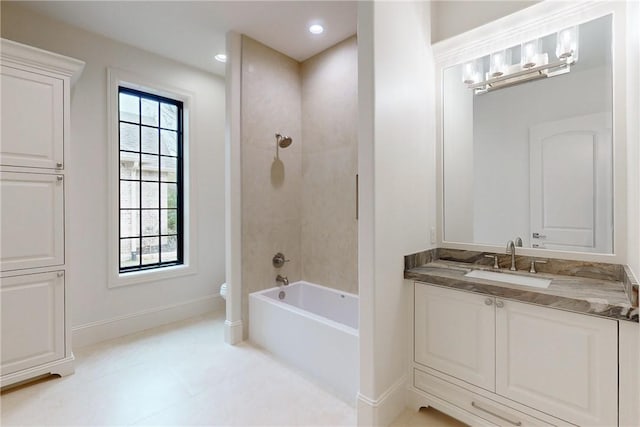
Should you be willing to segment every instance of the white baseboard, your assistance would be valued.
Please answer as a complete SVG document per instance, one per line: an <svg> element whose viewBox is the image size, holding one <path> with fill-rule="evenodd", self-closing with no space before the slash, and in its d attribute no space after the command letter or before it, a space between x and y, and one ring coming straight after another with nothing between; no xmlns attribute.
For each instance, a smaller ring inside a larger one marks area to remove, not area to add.
<svg viewBox="0 0 640 427"><path fill-rule="evenodd" d="M406 409L406 388L407 376L405 375L390 387L376 399L372 399L361 394L358 394L357 413L357 421L359 426L388 426Z"/></svg>
<svg viewBox="0 0 640 427"><path fill-rule="evenodd" d="M9 374L5 375L0 378L0 387L16 384L29 381L39 376L49 374L56 374L62 376L66 376L72 374L74 371L74 355L68 357L32 367Z"/></svg>
<svg viewBox="0 0 640 427"><path fill-rule="evenodd" d="M225 311L225 302L219 295L215 294L183 302L149 309L126 315L72 327L73 341L73 349L138 332L155 327L216 311Z"/></svg>
<svg viewBox="0 0 640 427"><path fill-rule="evenodd" d="M227 344L234 345L239 343L243 341L243 324L241 320L233 321L226 320L224 324L225 341Z"/></svg>

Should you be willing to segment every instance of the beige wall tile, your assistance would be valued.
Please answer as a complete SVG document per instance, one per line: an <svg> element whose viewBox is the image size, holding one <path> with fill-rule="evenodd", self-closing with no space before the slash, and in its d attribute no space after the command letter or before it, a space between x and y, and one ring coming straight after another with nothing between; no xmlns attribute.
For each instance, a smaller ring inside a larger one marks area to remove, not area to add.
<svg viewBox="0 0 640 427"><path fill-rule="evenodd" d="M243 282L242 307L246 336L249 324L248 293L274 287L276 274L286 275L292 283L300 279L357 294L357 235L355 179L357 164L357 49L355 36L346 40L301 64L243 35L242 62L242 267ZM293 145L281 150L276 158L276 132L293 138ZM273 268L271 261L276 252L283 252L290 261L281 269Z"/></svg>

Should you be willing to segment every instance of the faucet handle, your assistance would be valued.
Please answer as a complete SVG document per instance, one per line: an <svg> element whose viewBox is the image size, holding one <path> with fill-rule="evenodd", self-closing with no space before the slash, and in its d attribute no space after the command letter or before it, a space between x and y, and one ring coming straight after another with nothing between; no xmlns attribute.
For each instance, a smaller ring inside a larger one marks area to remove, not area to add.
<svg viewBox="0 0 640 427"><path fill-rule="evenodd" d="M536 260L535 258L531 258L531 261L530 268L529 272L534 274L538 272L536 271L535 267L536 263L541 264L545 264L549 261L545 260Z"/></svg>
<svg viewBox="0 0 640 427"><path fill-rule="evenodd" d="M285 262L289 262L290 260L285 258L284 254L280 252L279 252L274 255L274 256L272 260L272 265L277 268L281 268L284 264Z"/></svg>
<svg viewBox="0 0 640 427"><path fill-rule="evenodd" d="M489 258L493 258L494 262L493 268L495 269L499 269L498 256L497 254L492 254L494 255L489 254L485 254L484 257Z"/></svg>

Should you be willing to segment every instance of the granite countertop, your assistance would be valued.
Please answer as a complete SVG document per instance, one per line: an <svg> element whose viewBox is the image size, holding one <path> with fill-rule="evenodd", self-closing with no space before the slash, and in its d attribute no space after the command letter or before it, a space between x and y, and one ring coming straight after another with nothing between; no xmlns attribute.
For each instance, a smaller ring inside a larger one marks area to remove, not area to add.
<svg viewBox="0 0 640 427"><path fill-rule="evenodd" d="M608 318L635 322L639 322L639 308L633 306L625 290L622 282L589 278L543 273L532 274L525 271L518 271L516 274L551 279L551 284L545 289L515 285L490 280L464 277L466 273L474 269L493 270L489 267L474 264L472 268L469 263L437 259L420 266L405 269L404 278L450 288L554 308Z"/></svg>

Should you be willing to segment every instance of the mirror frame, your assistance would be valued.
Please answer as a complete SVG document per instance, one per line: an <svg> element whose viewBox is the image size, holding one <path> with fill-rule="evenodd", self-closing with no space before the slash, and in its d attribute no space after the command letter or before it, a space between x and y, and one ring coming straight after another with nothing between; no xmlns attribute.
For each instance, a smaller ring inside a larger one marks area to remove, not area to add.
<svg viewBox="0 0 640 427"><path fill-rule="evenodd" d="M442 110L443 88L443 73L446 68L516 45L524 41L541 37L571 26L578 25L608 15L612 15L612 42L613 118L612 134L613 144L613 222L613 254L562 251L533 248L518 248L518 255L627 264L627 218L640 215L640 209L635 206L627 212L627 95L625 91L629 86L633 91L636 85L627 74L625 56L629 50L627 46L627 2L580 2L570 3L545 1L433 45L435 63L436 127L437 224L437 247L466 250L501 253L505 252L504 246L448 241L444 240L443 119Z"/></svg>

